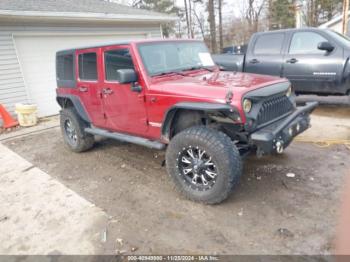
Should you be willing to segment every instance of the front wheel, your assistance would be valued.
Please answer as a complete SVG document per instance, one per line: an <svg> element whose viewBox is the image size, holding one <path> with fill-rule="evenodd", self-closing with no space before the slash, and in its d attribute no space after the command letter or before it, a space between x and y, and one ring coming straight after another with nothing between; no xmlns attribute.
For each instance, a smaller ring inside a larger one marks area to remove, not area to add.
<svg viewBox="0 0 350 262"><path fill-rule="evenodd" d="M238 150L226 134L204 127L193 127L185 130L176 135L170 142L166 154L167 171L174 181L177 189L189 199L207 204L216 204L221 202L227 198L235 185L238 182L242 172L242 161Z"/></svg>

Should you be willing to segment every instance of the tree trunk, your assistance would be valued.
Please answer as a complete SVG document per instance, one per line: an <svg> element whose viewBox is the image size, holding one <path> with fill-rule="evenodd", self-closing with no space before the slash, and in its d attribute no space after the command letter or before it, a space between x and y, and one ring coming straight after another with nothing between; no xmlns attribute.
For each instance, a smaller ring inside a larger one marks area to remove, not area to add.
<svg viewBox="0 0 350 262"><path fill-rule="evenodd" d="M215 15L214 4L214 0L208 0L208 4L209 20L210 29L211 47L211 51L214 53L218 52L217 51L216 34L216 30Z"/></svg>
<svg viewBox="0 0 350 262"><path fill-rule="evenodd" d="M194 32L193 28L192 15L192 5L191 0L189 0L189 21L190 31L190 35L193 40L194 37Z"/></svg>
<svg viewBox="0 0 350 262"><path fill-rule="evenodd" d="M220 52L224 51L223 50L223 34L222 17L222 1L224 0L218 0L219 17L219 40Z"/></svg>
<svg viewBox="0 0 350 262"><path fill-rule="evenodd" d="M272 0L268 0L268 27L270 31L271 29L272 31L274 22L273 19L273 2Z"/></svg>
<svg viewBox="0 0 350 262"><path fill-rule="evenodd" d="M203 23L204 24L202 20L201 20L197 14L196 10L194 8L194 15L197 21L199 28L200 29L203 40L205 40L205 34L204 27Z"/></svg>
<svg viewBox="0 0 350 262"><path fill-rule="evenodd" d="M343 4L343 14L342 29L342 33L345 35L347 35L348 27L348 16L349 4L349 0L342 0L344 1Z"/></svg>
<svg viewBox="0 0 350 262"><path fill-rule="evenodd" d="M190 36L190 28L189 17L188 13L187 0L184 0L185 12L186 19L187 31L188 38L190 38L191 34Z"/></svg>

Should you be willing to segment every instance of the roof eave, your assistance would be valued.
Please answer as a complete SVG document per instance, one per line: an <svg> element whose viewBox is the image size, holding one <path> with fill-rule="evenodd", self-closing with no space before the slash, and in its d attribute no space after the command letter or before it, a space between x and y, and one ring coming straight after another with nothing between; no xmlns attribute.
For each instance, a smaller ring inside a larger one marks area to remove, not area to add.
<svg viewBox="0 0 350 262"><path fill-rule="evenodd" d="M327 28L334 25L335 24L340 22L341 20L342 22L343 15L339 15L335 17L329 21L324 23L325 24L323 24L318 27L322 29ZM348 11L348 16L350 16L350 11Z"/></svg>
<svg viewBox="0 0 350 262"><path fill-rule="evenodd" d="M162 23L176 21L180 18L174 16L168 15L170 16L142 15L116 14L102 13L76 12L58 12L36 11L26 11L4 10L0 10L0 17L32 18L55 19L59 18L63 20L74 20L91 21L95 21L95 20L128 22L133 21L133 22L138 21L145 22L143 21L152 22L160 22Z"/></svg>

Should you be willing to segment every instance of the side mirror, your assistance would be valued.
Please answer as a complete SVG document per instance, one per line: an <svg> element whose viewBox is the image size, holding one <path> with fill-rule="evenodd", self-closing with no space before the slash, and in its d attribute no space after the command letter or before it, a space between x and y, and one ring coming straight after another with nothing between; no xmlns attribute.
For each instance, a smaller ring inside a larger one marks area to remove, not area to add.
<svg viewBox="0 0 350 262"><path fill-rule="evenodd" d="M328 52L332 52L334 50L334 46L330 43L328 42L320 42L318 45L318 49L321 50L323 50Z"/></svg>
<svg viewBox="0 0 350 262"><path fill-rule="evenodd" d="M117 70L117 78L120 84L132 83L137 82L138 77L134 69L121 69Z"/></svg>

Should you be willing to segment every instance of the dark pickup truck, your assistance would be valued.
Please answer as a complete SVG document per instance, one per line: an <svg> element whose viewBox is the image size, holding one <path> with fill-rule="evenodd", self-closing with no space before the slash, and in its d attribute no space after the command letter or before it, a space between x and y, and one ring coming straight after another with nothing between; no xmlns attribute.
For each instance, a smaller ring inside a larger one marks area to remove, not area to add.
<svg viewBox="0 0 350 262"><path fill-rule="evenodd" d="M314 94L323 95L350 95L350 66L349 62L350 52L350 39L329 29L306 28L304 29L291 29L257 33L252 36L248 45L246 54L227 54L213 55L213 59L224 71L240 71L261 74L273 75L288 78L291 82L296 93Z"/></svg>

